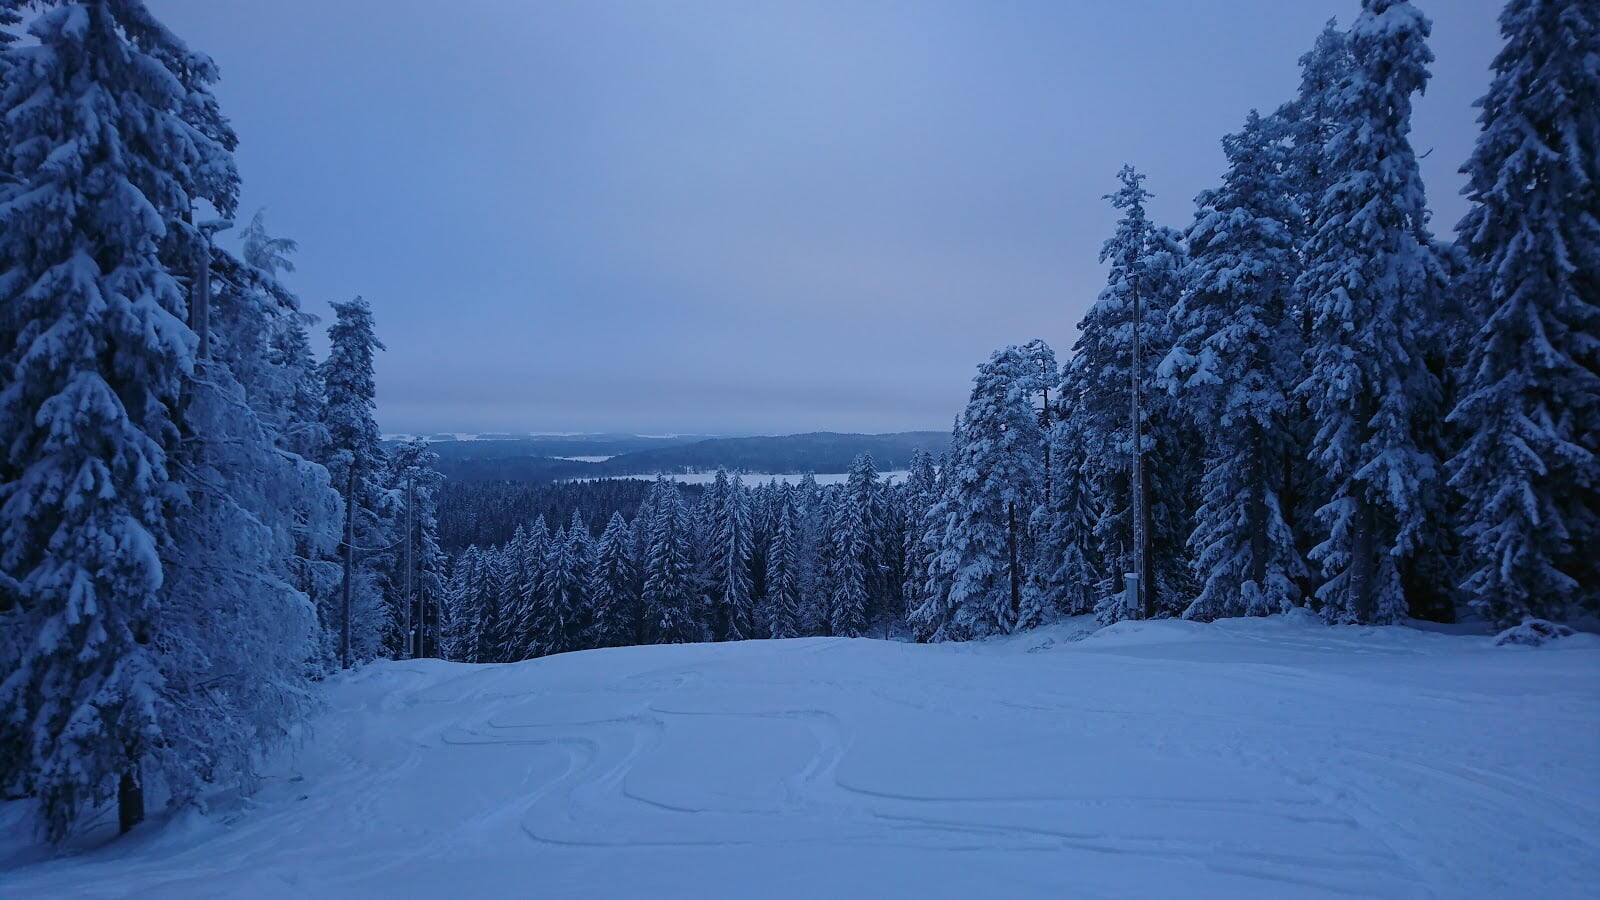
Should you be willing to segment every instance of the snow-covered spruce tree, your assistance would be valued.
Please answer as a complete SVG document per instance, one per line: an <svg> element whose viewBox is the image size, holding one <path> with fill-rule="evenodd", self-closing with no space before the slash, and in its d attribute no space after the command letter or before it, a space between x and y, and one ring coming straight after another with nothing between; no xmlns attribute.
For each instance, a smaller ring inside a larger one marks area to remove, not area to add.
<svg viewBox="0 0 1600 900"><path fill-rule="evenodd" d="M751 637L757 639L770 637L770 618L768 608L768 576L769 556L776 523L776 507L779 497L780 487L775 477L764 484L758 484L748 490L751 525Z"/></svg>
<svg viewBox="0 0 1600 900"><path fill-rule="evenodd" d="M535 591L524 657L531 658L579 649L573 641L576 619L585 600L576 536L569 528L560 528L551 538L546 549L540 580Z"/></svg>
<svg viewBox="0 0 1600 900"><path fill-rule="evenodd" d="M1332 184L1311 207L1315 226L1297 286L1315 316L1307 350L1309 373L1297 390L1306 398L1315 428L1310 458L1321 468L1329 495L1318 511L1325 539L1311 551L1327 579L1316 594L1329 621L1385 623L1401 620L1408 612L1400 572L1424 525L1423 498L1437 483L1437 463L1414 439L1415 420L1431 415L1439 400L1437 382L1420 357L1425 321L1434 312L1443 274L1427 233L1423 189L1408 135L1411 98L1427 81L1429 21L1405 0L1367 0L1348 37L1355 64L1335 99L1339 128L1328 141L1324 158Z"/></svg>
<svg viewBox="0 0 1600 900"><path fill-rule="evenodd" d="M1070 407L1063 405L1062 414L1048 434L1050 468L1054 470L1049 498L1039 506L1037 544L1032 573L1036 593L1042 598L1049 598L1059 612L1066 615L1082 615L1094 611L1101 579L1090 561L1095 559L1095 531L1099 513L1093 488L1085 472L1089 462L1080 430L1082 419L1070 413Z"/></svg>
<svg viewBox="0 0 1600 900"><path fill-rule="evenodd" d="M913 613L922 603L928 560L923 546L924 523L927 512L937 498L937 470L931 454L919 449L912 452L903 498L905 524L903 534L904 575L901 600L903 614L908 621Z"/></svg>
<svg viewBox="0 0 1600 900"><path fill-rule="evenodd" d="M1449 463L1450 485L1462 494L1468 570L1463 589L1477 613L1499 625L1511 625L1528 615L1551 618L1600 609L1600 326L1600 67L1600 8L1582 0L1511 0L1499 19L1506 44L1494 61L1495 78L1480 104L1483 131L1465 167L1473 207L1457 227L1459 243L1478 270L1473 282L1477 333L1468 342L1464 393L1450 418L1467 436L1466 444Z"/></svg>
<svg viewBox="0 0 1600 900"><path fill-rule="evenodd" d="M390 454L391 489L404 499L408 492L415 508L410 516L411 534L406 536L404 513L399 519L402 548L396 555L401 565L397 582L402 589L406 583L404 567L406 563L405 542L410 541L411 591L409 615L402 615L402 621L410 621L413 634L413 652L419 656L437 655L445 575L445 556L438 542L438 496L444 478L437 468L439 457L423 439L415 439L398 444Z"/></svg>
<svg viewBox="0 0 1600 900"><path fill-rule="evenodd" d="M802 583L798 545L801 539L799 517L794 489L786 484L781 488L775 516L776 520L768 552L766 609L769 619L768 630L771 638L793 638L803 635Z"/></svg>
<svg viewBox="0 0 1600 900"><path fill-rule="evenodd" d="M543 581L553 538L544 515L540 513L530 526L514 528L513 538L501 548L502 564L498 572L501 612L500 627L491 639L505 661L516 661L540 655L534 636L535 621L542 601Z"/></svg>
<svg viewBox="0 0 1600 900"><path fill-rule="evenodd" d="M329 438L323 419L323 385L311 350L309 330L317 319L302 310L299 298L282 283L281 274L295 271L290 256L298 247L292 239L271 236L266 230L263 211L258 211L242 234L243 262L252 270L249 274L254 284L276 302L279 309L270 326L268 362L279 370L277 407L282 410L282 420L276 425L285 448L309 460L326 460Z"/></svg>
<svg viewBox="0 0 1600 900"><path fill-rule="evenodd" d="M575 649L588 648L587 637L593 626L592 593L595 568L595 541L580 510L575 507L568 525L568 539L571 545L570 552L574 560L575 582L572 589L573 613L568 622L567 639L569 646Z"/></svg>
<svg viewBox="0 0 1600 900"><path fill-rule="evenodd" d="M701 494L698 502L690 504L686 501L689 558L694 601L691 605L696 619L708 640L714 640L716 635L715 622L718 603L718 586L716 531L719 511L726 501L729 485L725 471L719 470L718 476Z"/></svg>
<svg viewBox="0 0 1600 900"><path fill-rule="evenodd" d="M1051 390L1061 383L1061 373L1054 350L1046 341L1036 338L1022 347L1023 352L1030 362L1031 382L1028 386L1030 394L1037 397L1040 428L1047 438L1043 446L1043 468L1042 499L1045 504L1050 503L1053 475L1051 462L1052 448L1048 438L1054 426L1059 397L1052 403Z"/></svg>
<svg viewBox="0 0 1600 900"><path fill-rule="evenodd" d="M710 531L711 587L710 627L713 640L743 640L752 636L753 612L751 561L753 546L748 494L737 475L730 481L723 470L719 470L710 497L715 506L711 511Z"/></svg>
<svg viewBox="0 0 1600 900"><path fill-rule="evenodd" d="M472 662L476 660L479 610L474 607L473 583L480 560L480 553L476 545L470 545L452 560L444 593L440 647L440 657L454 661Z"/></svg>
<svg viewBox="0 0 1600 900"><path fill-rule="evenodd" d="M805 473L796 488L795 496L799 533L797 552L802 601L800 615L801 635L820 635L828 632L828 595L826 529L828 508L827 495L811 473Z"/></svg>
<svg viewBox="0 0 1600 900"><path fill-rule="evenodd" d="M1301 79L1295 99L1281 106L1274 116L1285 124L1291 138L1285 173L1300 211L1296 241L1302 257L1318 224L1312 218L1319 214L1320 199L1333 181L1325 157L1326 144L1338 128L1337 102L1341 86L1349 75L1353 62L1346 34L1330 18L1310 49L1299 58ZM1321 540L1316 512L1329 492L1320 466L1305 463L1316 430L1305 395L1292 393L1286 419L1286 438L1292 445L1292 465L1280 499L1286 520L1295 533L1296 546L1304 559ZM1291 295L1291 316L1296 320L1302 346L1307 345L1314 326L1314 309L1298 289ZM1310 570L1299 585L1302 596L1312 596L1321 579ZM1305 359L1302 355L1294 383L1303 380Z"/></svg>
<svg viewBox="0 0 1600 900"><path fill-rule="evenodd" d="M188 223L196 201L231 214L238 183L230 153L234 139L208 90L217 73L209 59L188 49L134 0L91 3L41 2L30 28L37 45L6 48L0 218L0 366L0 417L7 440L0 487L0 585L18 608L5 649L10 664L0 685L0 783L34 796L46 836L62 839L83 809L117 794L124 830L142 818L146 778L177 803L193 799L204 784L225 781L246 786L257 742L280 734L305 706L301 665L307 653L306 599L286 581L287 538L296 514L314 514L328 493L315 468L279 456L262 400L271 389L254 330L217 341L211 360L196 360L197 339L185 324L188 302L178 280L199 266L200 233ZM267 314L258 295L245 293L229 324L259 326Z"/></svg>
<svg viewBox="0 0 1600 900"><path fill-rule="evenodd" d="M705 635L698 614L691 558L689 512L676 485L663 478L657 480L651 495L653 511L649 546L644 569L643 599L651 640L656 643L690 643L702 640Z"/></svg>
<svg viewBox="0 0 1600 900"><path fill-rule="evenodd" d="M0 0L0 97L4 94L11 62L8 53L19 39L18 28L23 21L19 10L22 0ZM0 116L0 146L9 145L9 128L5 119ZM0 162L0 192L13 181L2 160ZM10 341L6 341L2 346L10 347Z"/></svg>
<svg viewBox="0 0 1600 900"><path fill-rule="evenodd" d="M885 639L892 637L894 630L904 622L906 613L904 599L909 559L906 554L906 536L910 529L905 485L886 480L879 489L882 513L879 532L875 542L879 548L883 585L876 616Z"/></svg>
<svg viewBox="0 0 1600 900"><path fill-rule="evenodd" d="M276 363L271 337L283 318L299 313L291 295L283 296L259 270L222 251L211 253L213 299L208 357L200 360L180 408L180 444L171 457L175 482L183 490L171 516L172 541L162 554L167 577L162 627L158 630L165 681L178 706L212 711L185 729L173 731L154 756L158 770L182 773L184 778L163 777L174 803L193 799L202 782L252 783L250 760L258 747L282 738L307 705L304 677L319 634L314 606L302 582L306 555L332 555L339 539L339 504L324 467L288 450L285 429L291 424L288 386L295 374ZM201 779L184 781L197 770Z"/></svg>
<svg viewBox="0 0 1600 900"><path fill-rule="evenodd" d="M1037 622L1025 620L1024 613L1037 610L1023 595L1031 593L1023 545L1025 530L1032 510L1041 498L1043 479L1043 439L1030 389L1035 382L1030 359L1018 346L998 350L979 369L962 421L961 442L952 448L946 499L951 502L949 517L941 537L940 560L950 577L951 624L955 634L969 638L1005 633Z"/></svg>
<svg viewBox="0 0 1600 900"><path fill-rule="evenodd" d="M831 493L826 524L827 609L826 634L858 638L868 627L867 607L869 602L868 577L863 561L868 557L868 540L862 508L846 490L837 490Z"/></svg>
<svg viewBox="0 0 1600 900"><path fill-rule="evenodd" d="M526 646L522 638L531 617L528 606L533 590L525 575L528 540L528 529L519 523L514 527L512 536L502 545L482 548L481 568L474 590L484 592L474 601L481 614L477 642L479 662L503 662L521 660ZM542 528L544 520L541 515L535 524ZM482 601L492 596L492 604Z"/></svg>
<svg viewBox="0 0 1600 900"><path fill-rule="evenodd" d="M886 614L888 609L886 569L888 555L883 543L887 516L882 495L883 488L870 453L858 454L852 461L843 491L846 501L855 507L861 523L862 542L860 564L863 573L865 598L863 610L868 624Z"/></svg>
<svg viewBox="0 0 1600 900"><path fill-rule="evenodd" d="M1030 377L1025 388L1037 410L1042 447L1040 498L1031 511L1021 546L1024 569L1028 572L1029 589L1022 594L1027 605L1020 618L1021 627L1030 627L1052 619L1061 611L1060 598L1054 591L1039 590L1043 585L1044 544L1049 537L1054 474L1052 437L1062 398L1052 396L1052 391L1062 380L1054 349L1042 339L1035 338L1020 348L1029 362Z"/></svg>
<svg viewBox="0 0 1600 900"><path fill-rule="evenodd" d="M354 504L352 544L354 549L349 625L349 663L381 656L398 620L391 603L388 575L393 563L390 547L397 535L393 534L394 499L386 489L388 462L374 416L376 391L374 371L375 352L385 349L375 333L371 307L362 297L332 304L336 318L328 330L330 350L319 371L325 388L324 425L329 436L330 455L326 461L333 485L347 504ZM342 589L335 604L340 608L322 610L322 619L342 635L344 616Z"/></svg>
<svg viewBox="0 0 1600 900"><path fill-rule="evenodd" d="M590 605L592 614L588 644L597 647L625 646L635 641L634 618L638 604L638 575L630 529L620 512L614 512L602 534L595 549L595 569L591 584Z"/></svg>
<svg viewBox="0 0 1600 900"><path fill-rule="evenodd" d="M921 547L919 556L922 564L916 603L908 609L907 620L913 639L919 642L940 642L958 637L950 628L954 611L950 598L954 568L945 552L944 537L951 524L957 500L951 489L951 467L948 463L956 456L956 448L964 442L961 415L952 424L951 448L940 460L932 499L919 526Z"/></svg>
<svg viewBox="0 0 1600 900"><path fill-rule="evenodd" d="M1436 488L1419 496L1419 510L1423 523L1416 536L1414 546L1401 569L1402 584L1411 617L1438 622L1456 622L1459 608L1466 609L1459 586L1462 580L1461 496L1447 488L1445 464L1464 443L1465 434L1448 421L1448 414L1461 395L1466 358L1473 327L1468 307L1475 277L1458 245L1430 238L1429 249L1439 265L1435 307L1423 321L1418 336L1418 357L1431 376L1436 390L1411 421L1413 440L1426 456L1439 462L1440 479Z"/></svg>
<svg viewBox="0 0 1600 900"><path fill-rule="evenodd" d="M1190 540L1197 579L1205 585L1183 615L1203 620L1236 615L1262 615L1287 610L1297 603L1305 567L1282 507L1281 492L1287 478L1290 396L1302 344L1291 301L1298 265L1296 238L1300 213L1285 173L1287 160L1279 121L1250 112L1243 129L1222 139L1229 166L1221 187L1200 194L1196 218L1187 235L1189 258L1183 294L1168 319L1177 340L1158 371L1180 406L1207 437L1207 459L1202 484L1203 499Z"/></svg>
<svg viewBox="0 0 1600 900"><path fill-rule="evenodd" d="M480 562L471 579L471 606L476 612L475 654L470 661L481 663L495 663L515 661L500 639L506 632L504 623L510 616L508 599L502 594L507 553L491 547L481 550Z"/></svg>
<svg viewBox="0 0 1600 900"><path fill-rule="evenodd" d="M1334 178L1325 160L1325 146L1340 127L1339 95L1354 65L1347 35L1338 29L1336 20L1329 19L1310 50L1299 58L1301 80L1296 97L1277 111L1276 118L1284 124L1290 144L1285 163L1285 177L1290 183L1294 201L1301 211L1301 227L1314 230L1316 224L1312 219L1322 195L1332 185Z"/></svg>
<svg viewBox="0 0 1600 900"><path fill-rule="evenodd" d="M866 574L867 620L877 618L878 609L884 605L885 581L883 574L886 553L881 544L886 515L883 506L883 482L879 479L877 466L872 459L872 453L859 453L850 463L850 471L845 480L845 495L861 517L862 546L861 569Z"/></svg>
<svg viewBox="0 0 1600 900"><path fill-rule="evenodd" d="M273 427L281 450L320 465L328 456L329 438L323 419L323 389L307 331L316 319L303 311L298 297L281 282L280 274L294 271L290 255L297 247L293 240L268 235L262 213L258 211L243 233L242 265L228 266L230 256L219 254L224 270L212 276L223 288L214 306L214 316L222 326L233 311L269 307L274 311L256 331L265 331L266 348L259 361L270 376L264 380L269 387L251 402ZM291 582L311 599L321 621L316 653L310 663L314 672L324 672L336 667L337 623L322 618L335 608L341 573L338 548L343 526L336 509L332 522L307 513L295 530ZM261 296L261 302L246 303L232 298L230 291L248 292ZM239 325L215 329L217 338L227 339Z"/></svg>
<svg viewBox="0 0 1600 900"><path fill-rule="evenodd" d="M1098 509L1093 566L1104 578L1096 611L1105 622L1145 613L1124 603L1122 575L1134 572L1135 512L1132 421L1133 387L1139 385L1140 427L1145 479L1148 602L1156 615L1180 612L1192 597L1186 547L1200 444L1155 382L1156 367L1171 344L1165 315L1180 293L1184 251L1180 234L1150 222L1144 207L1151 194L1143 188L1144 177L1128 166L1119 171L1120 189L1107 197L1122 214L1115 232L1102 248L1100 258L1111 265L1106 286L1080 324L1072 360L1065 368L1060 396L1064 408L1070 411L1086 454L1084 468ZM1135 374L1133 329L1135 299L1139 308L1139 365Z"/></svg>

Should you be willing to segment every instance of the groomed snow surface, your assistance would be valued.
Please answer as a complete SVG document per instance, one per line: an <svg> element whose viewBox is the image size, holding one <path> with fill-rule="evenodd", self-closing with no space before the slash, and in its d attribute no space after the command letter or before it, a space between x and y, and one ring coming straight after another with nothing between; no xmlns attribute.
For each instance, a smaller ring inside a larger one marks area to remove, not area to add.
<svg viewBox="0 0 1600 900"><path fill-rule="evenodd" d="M796 896L1077 897L1590 897L1600 876L1600 639L1582 633L1539 648L1493 646L1491 639L1396 628L1329 628L1294 616L1203 625L1179 621L1127 622L1088 636L1077 621L999 641L934 646L832 638L598 650L497 667L426 661L375 664L335 681L304 745L269 768L264 789L250 801L218 801L209 815L190 814L67 858L15 866L31 851L0 848L0 896L305 897L753 897Z"/></svg>

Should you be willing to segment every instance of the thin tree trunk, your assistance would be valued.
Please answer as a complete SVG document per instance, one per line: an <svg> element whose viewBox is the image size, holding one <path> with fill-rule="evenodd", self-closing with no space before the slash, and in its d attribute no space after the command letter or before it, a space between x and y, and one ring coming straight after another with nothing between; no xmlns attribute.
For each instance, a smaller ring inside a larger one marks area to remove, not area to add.
<svg viewBox="0 0 1600 900"><path fill-rule="evenodd" d="M1131 280L1132 294L1132 337L1130 377L1131 397L1132 476L1130 513L1132 517L1132 526L1136 603L1139 617L1147 619L1153 615L1150 601L1147 490L1143 460L1141 392L1142 359L1141 316L1141 303L1136 276Z"/></svg>
<svg viewBox="0 0 1600 900"><path fill-rule="evenodd" d="M1053 474L1051 466L1051 423L1049 388L1049 379L1054 373L1046 371L1044 375L1042 395L1043 399L1041 414L1041 428L1044 436L1043 451L1044 474L1043 479L1043 499L1045 508L1049 510L1052 497L1052 484Z"/></svg>
<svg viewBox="0 0 1600 900"><path fill-rule="evenodd" d="M1020 616L1020 576L1018 558L1018 542L1015 503L1008 503L1008 539L1011 615L1010 627L1015 628Z"/></svg>
<svg viewBox="0 0 1600 900"><path fill-rule="evenodd" d="M1361 485L1357 482L1354 486L1354 511L1351 524L1350 551L1351 555L1348 580L1349 604L1347 608L1359 623L1371 623L1376 616L1376 600L1374 593L1376 569L1373 512L1371 505L1363 494Z"/></svg>

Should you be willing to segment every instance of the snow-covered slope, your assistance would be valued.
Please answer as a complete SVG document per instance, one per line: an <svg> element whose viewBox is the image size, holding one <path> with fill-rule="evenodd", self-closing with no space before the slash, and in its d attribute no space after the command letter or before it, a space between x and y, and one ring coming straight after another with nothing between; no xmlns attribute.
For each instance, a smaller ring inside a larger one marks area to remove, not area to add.
<svg viewBox="0 0 1600 900"><path fill-rule="evenodd" d="M213 897L742 896L1309 896L1582 897L1600 870L1600 639L1583 634L1542 649L1492 647L1489 640L1398 629L1329 628L1291 618L1201 624L1127 622L1084 639L1073 623L986 644L928 646L830 638L591 651L513 665L474 666L428 661L374 665L335 682L301 752L278 762L260 795L144 831L73 858L11 867L0 853L0 895Z"/></svg>

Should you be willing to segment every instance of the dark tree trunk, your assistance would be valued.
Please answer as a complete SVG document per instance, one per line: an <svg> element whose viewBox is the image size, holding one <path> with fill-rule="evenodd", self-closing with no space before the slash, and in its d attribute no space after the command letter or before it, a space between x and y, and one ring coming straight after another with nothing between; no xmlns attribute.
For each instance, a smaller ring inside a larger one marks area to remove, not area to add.
<svg viewBox="0 0 1600 900"><path fill-rule="evenodd" d="M144 795L140 774L136 763L122 774L119 781L118 794L119 833L123 835L142 822L145 818Z"/></svg>

